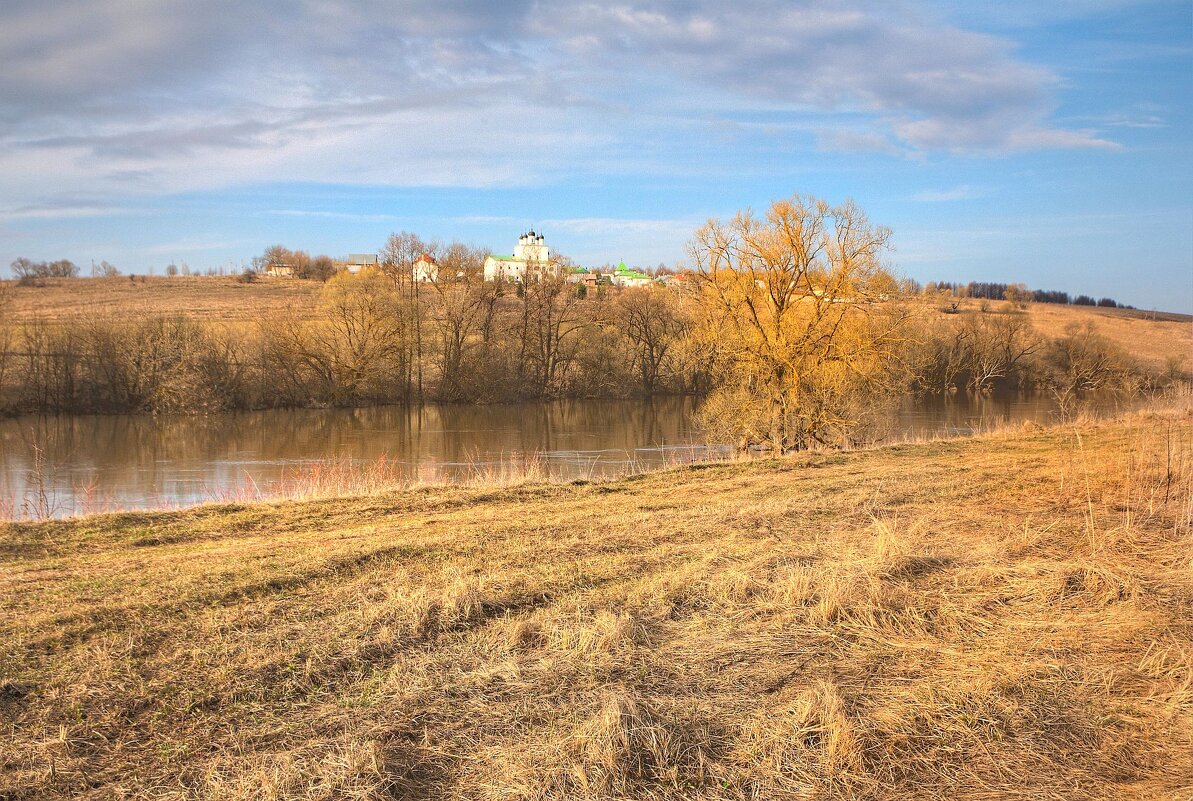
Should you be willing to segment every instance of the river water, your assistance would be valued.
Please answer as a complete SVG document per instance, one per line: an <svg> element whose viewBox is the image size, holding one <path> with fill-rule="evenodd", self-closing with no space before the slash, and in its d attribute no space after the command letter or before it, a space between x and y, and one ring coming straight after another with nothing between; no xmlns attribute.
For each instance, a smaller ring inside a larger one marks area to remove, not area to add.
<svg viewBox="0 0 1193 801"><path fill-rule="evenodd" d="M411 482L461 482L511 479L526 475L554 479L590 479L724 456L729 450L705 442L695 421L695 399L667 396L646 401L563 401L491 406L374 407L361 409L273 410L201 416L42 416L0 420L0 518L57 517L101 511L182 507L199 503L369 489L374 485ZM1056 416L1056 406L1047 396L959 396L909 400L892 418L892 437L967 433L1015 421L1051 422ZM1113 399L1098 402L1103 411L1114 407Z"/></svg>

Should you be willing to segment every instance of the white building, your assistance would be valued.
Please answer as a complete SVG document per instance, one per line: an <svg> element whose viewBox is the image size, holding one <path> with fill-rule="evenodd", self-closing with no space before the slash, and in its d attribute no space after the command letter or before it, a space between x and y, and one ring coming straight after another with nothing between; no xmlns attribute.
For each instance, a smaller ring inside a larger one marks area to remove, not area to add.
<svg viewBox="0 0 1193 801"><path fill-rule="evenodd" d="M412 267L412 279L417 282L434 282L438 279L439 271L439 267L436 261L424 251L414 263Z"/></svg>
<svg viewBox="0 0 1193 801"><path fill-rule="evenodd" d="M356 274L367 268L376 268L378 265L378 258L376 254L350 254L344 263L344 267L349 273Z"/></svg>
<svg viewBox="0 0 1193 801"><path fill-rule="evenodd" d="M484 277L486 281L510 281L523 282L527 280L538 279L548 275L554 276L558 274L558 266L551 262L550 251L542 234L537 234L532 230L520 237L512 255L507 256L490 254L484 262Z"/></svg>
<svg viewBox="0 0 1193 801"><path fill-rule="evenodd" d="M610 281L615 285L624 288L630 288L646 286L650 286L654 283L654 279L648 275L627 267L623 260L612 273L608 274Z"/></svg>

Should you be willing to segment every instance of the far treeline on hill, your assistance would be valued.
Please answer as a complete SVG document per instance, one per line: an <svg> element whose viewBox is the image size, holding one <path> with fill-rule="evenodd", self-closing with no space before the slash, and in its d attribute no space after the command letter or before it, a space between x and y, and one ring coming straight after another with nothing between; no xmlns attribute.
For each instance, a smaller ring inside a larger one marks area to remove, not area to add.
<svg viewBox="0 0 1193 801"><path fill-rule="evenodd" d="M944 281L927 283L922 290L928 293L939 292L948 293L955 297L991 300L1007 300L1018 303L1029 302L1130 309L1136 307L1119 303L1112 298L1104 297L1096 299L1089 295L1081 294L1071 297L1068 292L1052 290L1034 290L1021 283L971 282L966 284Z"/></svg>
<svg viewBox="0 0 1193 801"><path fill-rule="evenodd" d="M905 279L905 289L913 293L931 295L943 293L962 298L1079 305L1129 309L1136 308L1107 297L1096 298L1083 294L1072 296L1066 291L1031 289L1021 283L936 281L922 285L913 279ZM304 280L327 281L345 267L326 255L312 256L306 252L276 245L268 248L238 275L239 279L249 284L261 276L284 270L286 276ZM425 242L415 234L404 232L392 235L386 250L392 256L377 263L391 271L410 259L392 258L394 251L419 251L423 254L452 254L450 259L465 267L464 261L475 261L481 252L468 253L465 259L458 259L461 249L475 250L456 242L444 246L436 242ZM45 286L47 279L80 277L82 270L70 260L36 261L21 257L13 261L10 266L14 279L22 286ZM91 277L116 278L123 274L118 268L105 260L91 266ZM171 261L163 270L165 277L193 274L185 261L181 267ZM656 268L636 268L659 278L683 272L662 266ZM227 275L226 268L208 268L203 275L213 277ZM129 274L130 281L147 277ZM571 261L564 257L561 261L565 264ZM403 244L395 247L395 241Z"/></svg>
<svg viewBox="0 0 1193 801"><path fill-rule="evenodd" d="M762 216L749 211L704 226L693 234L690 268L631 289L599 283L559 259L519 281L484 280L485 251L463 245L427 243L410 234L394 234L375 266L333 271L321 282L270 277L121 279L112 265L98 264L94 281L65 280L79 271L67 262L16 262L22 280L0 284L0 410L7 412L198 412L278 406L336 406L433 401L480 403L559 397L623 397L670 393L699 393L708 434L722 442L787 450L863 439L886 407L907 394L1028 389L1051 391L1065 409L1097 390L1146 395L1188 380L1189 326L1126 310L1107 297L1094 309L1059 303L1065 293L1035 293L1018 284L923 285L894 277L880 262L891 231L871 224L858 206L796 196L773 203ZM222 303L236 314L199 314Z"/></svg>

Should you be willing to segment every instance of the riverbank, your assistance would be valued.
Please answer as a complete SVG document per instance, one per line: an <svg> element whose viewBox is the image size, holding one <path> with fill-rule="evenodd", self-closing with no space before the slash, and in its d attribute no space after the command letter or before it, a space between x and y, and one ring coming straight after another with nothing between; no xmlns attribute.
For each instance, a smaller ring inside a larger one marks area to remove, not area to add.
<svg viewBox="0 0 1193 801"><path fill-rule="evenodd" d="M361 495L430 484L488 485L543 481L600 480L730 456L730 448L707 444L696 420L698 399L674 395L638 401L558 401L486 406L443 405L373 407L365 409L275 410L204 415L27 417L0 421L0 520L40 519L106 512L178 509L203 503ZM1014 394L917 397L890 411L887 421L871 435L887 443L1020 427L1027 421L1048 425L1062 418L1062 410L1051 396ZM1081 414L1098 417L1118 414L1149 402L1108 394L1083 399Z"/></svg>
<svg viewBox="0 0 1193 801"><path fill-rule="evenodd" d="M353 499L203 507L182 512L110 515L0 527L0 710L0 796L16 798L117 797L190 798L611 798L939 797L1177 798L1188 792L1193 771L1193 582L1190 578L1193 424L1187 412L1134 414L1118 422L903 445L868 451L683 468L610 482L469 489L436 487Z"/></svg>
<svg viewBox="0 0 1193 801"><path fill-rule="evenodd" d="M287 279L241 283L226 277L177 277L140 280L58 279L39 287L0 282L0 414L207 414L275 408L355 408L424 402L486 404L553 399L621 399L714 392L729 378L713 376L701 327L719 314L700 293L677 288L580 294L569 285L547 282L518 290L482 282L410 287L369 272L340 276L325 284ZM884 357L889 370L880 384L928 393L1048 390L1064 397L1103 389L1144 394L1187 380L1193 336L1189 315L1036 303L1023 310L1006 304L960 302L942 308L937 297L905 296L886 308L907 316L897 347Z"/></svg>

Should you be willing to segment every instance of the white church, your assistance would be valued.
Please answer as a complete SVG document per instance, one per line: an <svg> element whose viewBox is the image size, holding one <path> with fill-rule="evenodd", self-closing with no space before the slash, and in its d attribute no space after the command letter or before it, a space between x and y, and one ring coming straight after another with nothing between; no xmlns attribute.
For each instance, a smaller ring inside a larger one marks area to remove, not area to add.
<svg viewBox="0 0 1193 801"><path fill-rule="evenodd" d="M507 256L489 254L483 267L485 281L508 281L523 282L558 275L559 266L551 261L549 248L543 235L531 230L519 238L512 255Z"/></svg>

